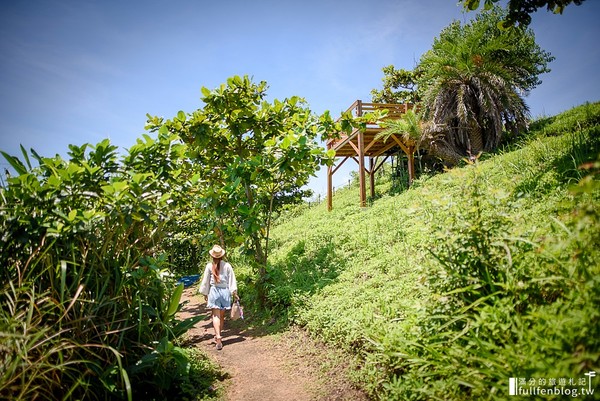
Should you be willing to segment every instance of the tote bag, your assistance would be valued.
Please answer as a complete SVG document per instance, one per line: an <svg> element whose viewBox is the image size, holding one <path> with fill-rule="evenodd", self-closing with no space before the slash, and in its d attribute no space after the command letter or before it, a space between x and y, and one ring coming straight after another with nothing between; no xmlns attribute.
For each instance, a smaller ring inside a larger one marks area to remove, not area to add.
<svg viewBox="0 0 600 401"><path fill-rule="evenodd" d="M231 310L231 319L234 320L241 318L243 319L243 311L241 306L239 302L239 300L238 300L233 303Z"/></svg>

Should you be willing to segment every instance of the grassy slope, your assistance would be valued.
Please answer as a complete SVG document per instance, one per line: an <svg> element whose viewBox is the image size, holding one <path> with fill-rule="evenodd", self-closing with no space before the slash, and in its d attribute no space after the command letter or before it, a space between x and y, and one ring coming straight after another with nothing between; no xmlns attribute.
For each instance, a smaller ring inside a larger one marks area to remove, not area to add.
<svg viewBox="0 0 600 401"><path fill-rule="evenodd" d="M536 123L537 135L511 150L478 163L418 181L410 190L396 196L385 195L391 184L381 177L376 191L383 195L367 208L359 209L357 187L340 190L334 195L332 212L327 212L325 204L283 218L272 231L272 250L273 280L278 283L269 294L272 302L288 309L290 318L328 342L361 356L363 367L360 374L362 385L376 397L394 398L395 382L406 373L397 367L405 352L407 342L420 341L422 334L417 325L427 316L426 306L438 300L428 284L428 276L440 266L430 252L454 234L449 230L466 210L471 207L473 173L477 176L479 190L487 200L480 206L484 217L501 215L512 221L508 234L537 243L556 233L557 221L567 221L580 202L590 202L590 195L575 198L567 189L583 176L574 160L596 158L598 151L600 104L593 104ZM542 262L534 271L542 276L551 274ZM591 196L596 204L600 193L597 189Z"/></svg>

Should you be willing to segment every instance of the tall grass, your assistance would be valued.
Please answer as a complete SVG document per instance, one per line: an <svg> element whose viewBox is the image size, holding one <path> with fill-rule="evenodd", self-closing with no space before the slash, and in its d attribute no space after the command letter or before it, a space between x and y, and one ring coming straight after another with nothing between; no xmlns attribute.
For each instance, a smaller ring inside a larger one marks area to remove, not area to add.
<svg viewBox="0 0 600 401"><path fill-rule="evenodd" d="M411 189L397 196L382 195L367 209L358 208L356 188L336 192L331 213L322 205L281 221L273 230L272 264L279 270L271 295L291 319L324 340L355 355L361 363L355 380L375 398L388 400L433 399L508 399L508 378L580 378L588 370L599 371L600 347L597 322L600 299L598 281L600 264L598 206L600 190L595 162L600 152L599 104L585 105L553 118L515 146L483 161L435 176L418 179ZM325 258L331 270L327 276L317 276ZM303 271L304 280L294 279L296 271ZM320 277L316 286L308 277Z"/></svg>
<svg viewBox="0 0 600 401"><path fill-rule="evenodd" d="M196 322L198 318L180 321L175 318L183 288L176 285L168 270L165 258L154 254L162 234L162 228L169 217L168 188L175 184L158 179L154 172L137 170L146 166L133 156L119 162L114 147L103 141L87 153L86 147L71 147L71 160L40 157L33 152L40 165L32 168L27 152L23 151L24 163L12 156L5 155L19 174L8 180L8 186L0 190L1 262L0 284L0 398L19 400L116 399L180 399L183 394L180 384L189 382L190 362L185 352L177 345L177 338ZM162 172L175 169L176 157L164 149L172 149L169 137L143 146L143 155L154 155L153 162L160 163L161 157L174 162L164 161Z"/></svg>

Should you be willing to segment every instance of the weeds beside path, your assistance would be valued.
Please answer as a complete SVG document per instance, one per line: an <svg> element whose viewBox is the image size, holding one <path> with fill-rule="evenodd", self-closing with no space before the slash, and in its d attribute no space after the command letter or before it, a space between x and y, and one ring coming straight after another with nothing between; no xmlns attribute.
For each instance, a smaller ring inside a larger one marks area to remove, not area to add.
<svg viewBox="0 0 600 401"><path fill-rule="evenodd" d="M195 292L196 286L184 290L182 300L185 304L180 312L181 318L204 314L208 318L198 323L188 333L188 344L197 346L209 355L221 368L225 373L223 383L216 383L227 401L265 401L314 401L318 400L355 401L368 400L365 395L353 387L344 374L345 364L336 364L336 357L320 345L313 342L305 333L298 329L294 329L278 334L267 334L262 330L248 327L245 321L233 322L227 319L223 339L224 348L219 352L215 348L212 326L208 313L204 306L204 302Z"/></svg>

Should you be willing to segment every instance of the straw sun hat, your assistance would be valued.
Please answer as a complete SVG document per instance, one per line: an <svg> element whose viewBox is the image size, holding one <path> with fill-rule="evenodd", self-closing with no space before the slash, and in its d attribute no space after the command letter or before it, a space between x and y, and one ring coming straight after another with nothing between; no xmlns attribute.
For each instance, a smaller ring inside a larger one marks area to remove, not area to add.
<svg viewBox="0 0 600 401"><path fill-rule="evenodd" d="M212 249L209 252L210 255L215 258L220 259L225 255L225 250L223 249L218 245L214 245Z"/></svg>

